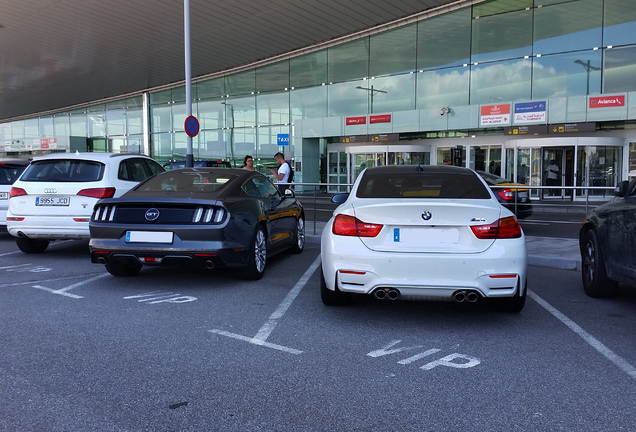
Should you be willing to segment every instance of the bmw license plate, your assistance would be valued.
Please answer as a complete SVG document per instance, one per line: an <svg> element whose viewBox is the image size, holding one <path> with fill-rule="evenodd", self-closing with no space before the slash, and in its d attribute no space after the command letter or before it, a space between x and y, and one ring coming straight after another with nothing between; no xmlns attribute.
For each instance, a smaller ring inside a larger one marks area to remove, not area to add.
<svg viewBox="0 0 636 432"><path fill-rule="evenodd" d="M8 199L8 193L6 192L0 192L0 199L4 200Z"/></svg>
<svg viewBox="0 0 636 432"><path fill-rule="evenodd" d="M36 206L70 206L70 197L66 196L62 196L60 197L36 197Z"/></svg>

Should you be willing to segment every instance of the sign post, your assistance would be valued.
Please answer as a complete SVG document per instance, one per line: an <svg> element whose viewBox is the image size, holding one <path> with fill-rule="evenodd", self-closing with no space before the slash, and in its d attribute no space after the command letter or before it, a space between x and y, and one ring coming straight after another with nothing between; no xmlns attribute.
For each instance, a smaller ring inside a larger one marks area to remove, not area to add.
<svg viewBox="0 0 636 432"><path fill-rule="evenodd" d="M198 133L199 125L197 120L192 115L191 79L191 68L190 45L190 0L184 0L184 37L185 59L185 74L186 122L185 126L188 137L187 139L186 156L186 167L193 167L194 163L193 152L192 137ZM196 123L196 132L193 134L188 133L188 121L193 119Z"/></svg>

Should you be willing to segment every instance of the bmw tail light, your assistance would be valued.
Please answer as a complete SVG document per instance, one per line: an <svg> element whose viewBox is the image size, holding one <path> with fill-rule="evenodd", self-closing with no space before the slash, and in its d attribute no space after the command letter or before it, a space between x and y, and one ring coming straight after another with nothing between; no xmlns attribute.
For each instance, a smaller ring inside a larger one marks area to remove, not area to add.
<svg viewBox="0 0 636 432"><path fill-rule="evenodd" d="M498 191L498 194L501 199L505 201L513 201L514 199L514 194L513 190L509 189L503 189Z"/></svg>
<svg viewBox="0 0 636 432"><path fill-rule="evenodd" d="M521 228L516 218L512 216L500 219L493 223L488 225L471 226L471 228L476 237L480 239L494 239L517 238L521 238Z"/></svg>
<svg viewBox="0 0 636 432"><path fill-rule="evenodd" d="M337 235L348 236L371 237L376 237L384 225L367 223L363 222L352 216L341 214L339 214L335 217L332 229L333 234Z"/></svg>
<svg viewBox="0 0 636 432"><path fill-rule="evenodd" d="M26 189L25 191L24 189L17 187L11 187L9 195L10 198L25 195L27 195Z"/></svg>
<svg viewBox="0 0 636 432"><path fill-rule="evenodd" d="M116 189L112 187L107 187L105 188L92 188L80 190L77 195L91 197L100 199L103 198L112 198L115 194Z"/></svg>

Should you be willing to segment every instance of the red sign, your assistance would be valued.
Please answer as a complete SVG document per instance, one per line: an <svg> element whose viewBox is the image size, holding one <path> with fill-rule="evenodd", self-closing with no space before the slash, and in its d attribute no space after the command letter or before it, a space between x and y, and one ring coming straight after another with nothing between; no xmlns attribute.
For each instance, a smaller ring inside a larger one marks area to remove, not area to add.
<svg viewBox="0 0 636 432"><path fill-rule="evenodd" d="M510 114L510 104L498 104L496 105L489 105L481 106L481 115L484 116L493 115L497 115Z"/></svg>
<svg viewBox="0 0 636 432"><path fill-rule="evenodd" d="M625 106L625 98L624 94L619 96L613 96L591 97L589 99L589 108L595 108L614 107Z"/></svg>
<svg viewBox="0 0 636 432"><path fill-rule="evenodd" d="M498 104L494 105L487 105L481 106L480 111L480 126L505 125L510 124L510 113L511 109L510 104Z"/></svg>
<svg viewBox="0 0 636 432"><path fill-rule="evenodd" d="M366 124L366 116L361 116L357 117L346 117L346 125L351 125Z"/></svg>
<svg viewBox="0 0 636 432"><path fill-rule="evenodd" d="M391 121L391 115L389 114L386 114L382 115L370 115L369 117L369 121L371 124L380 123L390 123Z"/></svg>

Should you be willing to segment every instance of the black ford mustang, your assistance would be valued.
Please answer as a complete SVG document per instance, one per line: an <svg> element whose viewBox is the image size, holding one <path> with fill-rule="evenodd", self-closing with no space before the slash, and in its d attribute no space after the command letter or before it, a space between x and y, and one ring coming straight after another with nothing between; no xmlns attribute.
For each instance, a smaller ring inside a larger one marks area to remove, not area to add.
<svg viewBox="0 0 636 432"><path fill-rule="evenodd" d="M302 252L305 242L304 209L291 190L282 195L271 181L260 173L241 169L194 167L163 172L143 182L119 198L103 199L96 204L90 223L91 239L89 245L92 263L103 263L110 274L117 276L131 276L137 274L144 265L194 265L209 269L221 266L239 268L242 275L249 279L260 279L264 273L268 256L286 250L296 253Z"/></svg>

